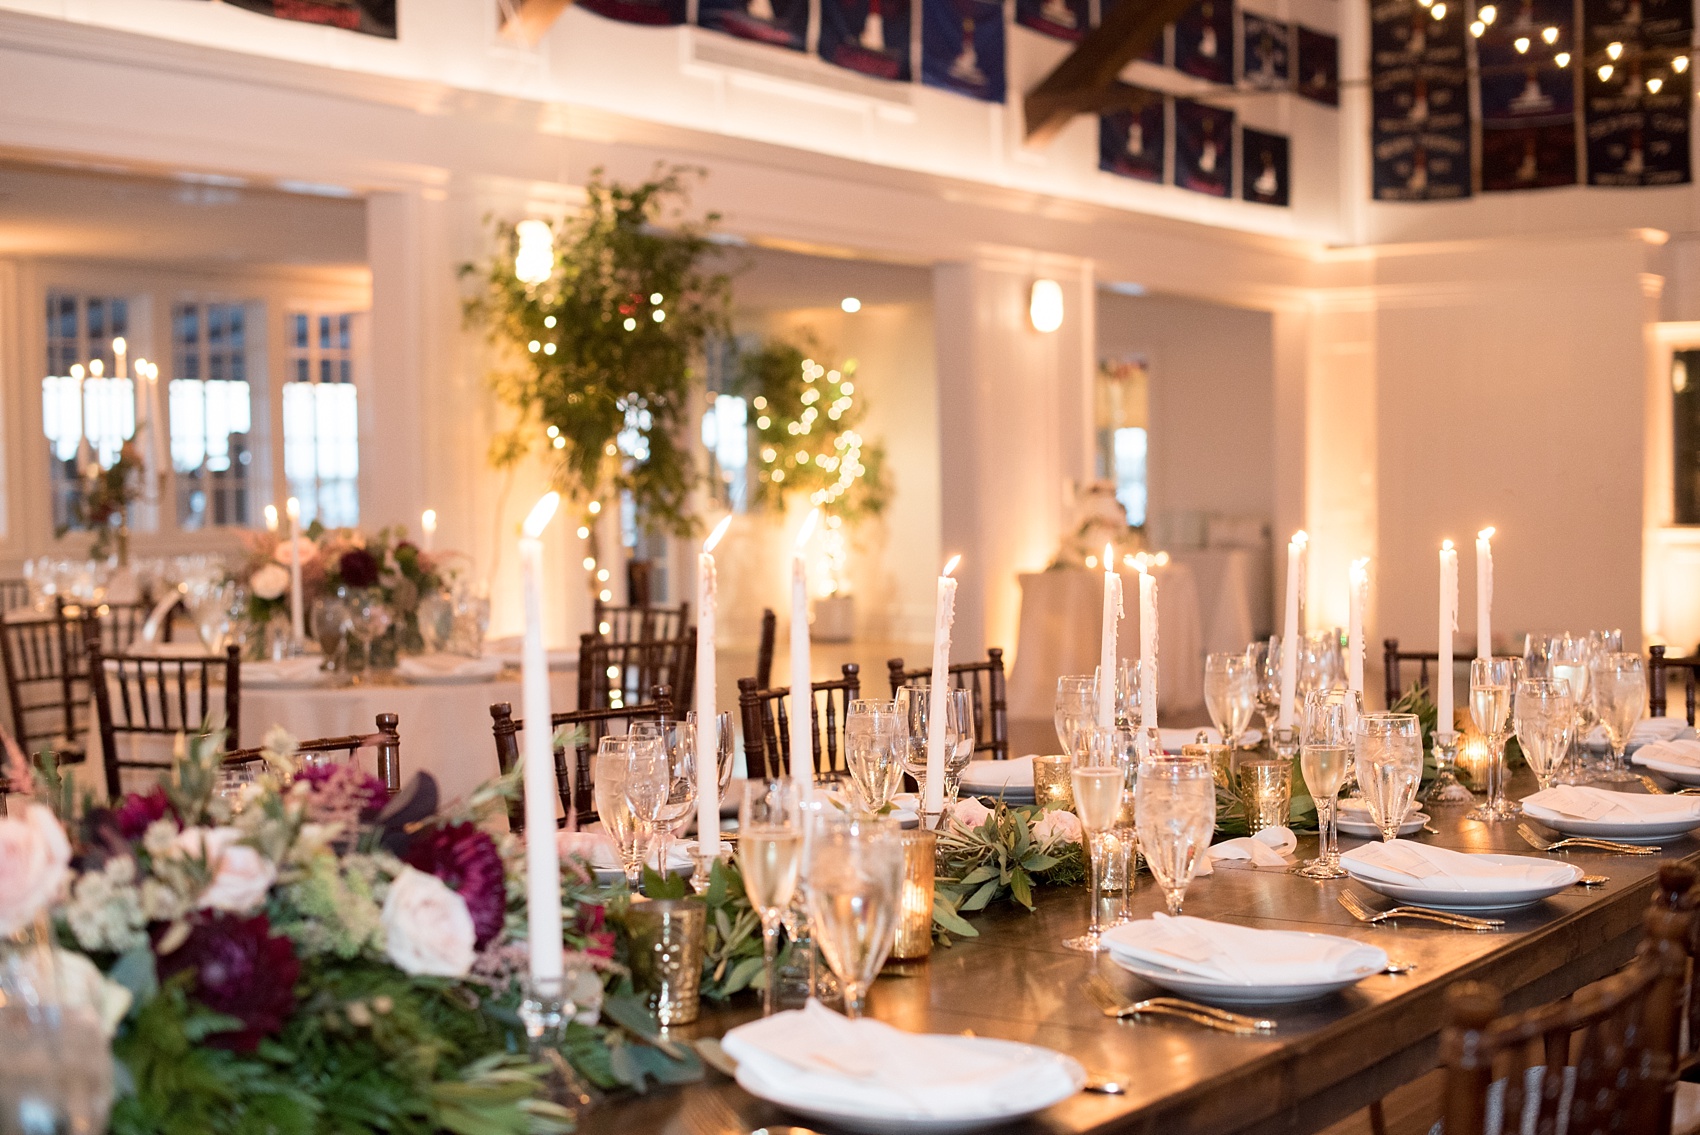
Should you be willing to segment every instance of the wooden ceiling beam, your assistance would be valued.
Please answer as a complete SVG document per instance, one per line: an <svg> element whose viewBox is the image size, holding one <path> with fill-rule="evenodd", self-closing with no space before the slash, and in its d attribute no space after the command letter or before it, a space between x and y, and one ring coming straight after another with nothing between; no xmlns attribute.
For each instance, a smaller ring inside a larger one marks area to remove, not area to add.
<svg viewBox="0 0 1700 1135"><path fill-rule="evenodd" d="M530 47L536 45L569 5L572 0L502 0L497 7L502 16L500 35L504 38Z"/></svg>
<svg viewBox="0 0 1700 1135"><path fill-rule="evenodd" d="M1126 95L1110 96L1122 69L1160 40L1165 26L1179 18L1195 0L1121 0L1107 11L1101 24L1090 31L1058 65L1023 98L1027 142L1031 145L1045 145L1076 115L1129 106ZM1123 100L1106 106L1105 97L1117 97Z"/></svg>

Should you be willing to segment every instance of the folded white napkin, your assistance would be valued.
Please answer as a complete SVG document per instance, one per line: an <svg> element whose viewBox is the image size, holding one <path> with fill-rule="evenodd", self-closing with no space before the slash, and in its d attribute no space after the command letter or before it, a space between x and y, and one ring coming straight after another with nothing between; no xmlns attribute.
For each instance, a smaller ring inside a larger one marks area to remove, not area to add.
<svg viewBox="0 0 1700 1135"><path fill-rule="evenodd" d="M1228 840L1210 846L1194 870L1193 878L1211 875L1215 866L1249 868L1270 867L1283 868L1291 864L1290 857L1296 848L1296 835L1286 826L1263 829L1255 835Z"/></svg>
<svg viewBox="0 0 1700 1135"><path fill-rule="evenodd" d="M1034 786L1033 765L1034 755L1030 755L998 761L990 760L971 761L965 768L961 778L962 785L966 787L991 789L1024 787L1031 790Z"/></svg>
<svg viewBox="0 0 1700 1135"><path fill-rule="evenodd" d="M1669 764L1700 769L1700 740L1675 739L1651 742L1638 748L1631 758L1633 763L1644 765Z"/></svg>
<svg viewBox="0 0 1700 1135"><path fill-rule="evenodd" d="M1354 874L1374 881L1407 886L1419 884L1425 888L1465 892L1498 890L1505 885L1524 883L1533 887L1571 883L1579 872L1573 865L1524 856L1511 857L1516 863L1494 862L1480 856L1404 840L1368 843L1343 854L1340 861Z"/></svg>
<svg viewBox="0 0 1700 1135"><path fill-rule="evenodd" d="M562 858L573 855L585 860L595 869L617 871L622 869L617 850L611 837L600 831L558 831L557 836L558 852ZM668 868L673 871L693 867L692 853L696 845L694 841L674 840L669 847ZM647 866L660 870L653 842L647 854Z"/></svg>
<svg viewBox="0 0 1700 1135"><path fill-rule="evenodd" d="M242 683L255 685L284 684L294 685L314 683L323 677L322 660L317 655L285 659L243 662L241 667Z"/></svg>
<svg viewBox="0 0 1700 1135"><path fill-rule="evenodd" d="M990 1048L953 1036L908 1033L873 1019L850 1020L812 1001L801 1010L786 1011L732 1029L721 1041L725 1052L766 1082L785 1085L788 1094L816 1101L824 1108L883 1116L950 1119L1018 1109L1027 1101L1066 1097L1077 1087L1067 1064L1060 1060L1035 1060L1031 1050Z"/></svg>
<svg viewBox="0 0 1700 1135"><path fill-rule="evenodd" d="M1662 716L1640 720L1631 728L1629 741L1635 743L1644 743L1674 739L1690 729L1686 719L1679 717Z"/></svg>
<svg viewBox="0 0 1700 1135"><path fill-rule="evenodd" d="M1578 820L1627 823L1667 821L1693 815L1700 822L1700 797L1618 792L1585 786L1561 785L1538 792L1524 799L1525 808L1530 805Z"/></svg>
<svg viewBox="0 0 1700 1135"><path fill-rule="evenodd" d="M1363 976L1386 968L1388 956L1379 948L1340 937L1253 928L1185 916L1171 917L1158 912L1151 918L1118 925L1105 933L1105 941L1113 958L1125 957L1234 985L1293 985Z"/></svg>
<svg viewBox="0 0 1700 1135"><path fill-rule="evenodd" d="M403 657L397 664L396 673L403 678L429 680L447 678L493 678L499 673L503 665L502 659L491 657L474 658L442 653Z"/></svg>

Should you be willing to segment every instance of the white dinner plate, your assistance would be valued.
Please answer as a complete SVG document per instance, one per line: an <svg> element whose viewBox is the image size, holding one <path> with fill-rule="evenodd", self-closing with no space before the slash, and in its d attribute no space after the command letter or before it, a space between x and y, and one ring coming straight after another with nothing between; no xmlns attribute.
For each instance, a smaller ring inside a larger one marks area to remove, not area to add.
<svg viewBox="0 0 1700 1135"><path fill-rule="evenodd" d="M1687 786L1700 785L1700 768L1694 765L1660 759L1658 756L1646 757L1638 753L1633 756L1631 763L1659 773L1680 784Z"/></svg>
<svg viewBox="0 0 1700 1135"><path fill-rule="evenodd" d="M1341 864L1355 882L1398 902L1464 913L1508 911L1533 905L1574 885L1584 872L1572 864L1560 864L1568 869L1562 882L1542 883L1508 880L1490 890L1463 891L1452 888L1429 886L1418 880L1405 884L1394 884L1366 877L1358 873L1349 858ZM1558 865L1549 860L1526 856L1479 854L1474 857L1487 862L1516 865L1532 861L1548 865Z"/></svg>
<svg viewBox="0 0 1700 1135"><path fill-rule="evenodd" d="M1681 837L1700 826L1700 815L1675 818L1636 821L1614 820L1590 821L1568 816L1536 804L1523 803L1524 814L1565 835L1590 836L1623 842L1652 844Z"/></svg>
<svg viewBox="0 0 1700 1135"><path fill-rule="evenodd" d="M1367 965L1355 974L1295 984L1263 984L1252 986L1230 983L1174 969L1123 953L1112 944L1108 947L1110 957L1118 966L1159 987L1202 1002L1230 1006L1259 1006L1296 1003L1323 997L1352 985L1385 969L1385 961L1380 965ZM1312 938L1336 940L1336 935L1306 934Z"/></svg>
<svg viewBox="0 0 1700 1135"><path fill-rule="evenodd" d="M695 865L694 857L697 846L696 840L675 840L669 855L670 867L669 874L676 876L688 876L694 873ZM591 866L597 882L604 885L616 882L624 878L624 871L618 866L609 867L592 862ZM653 851L647 867L654 868ZM687 858L681 859L682 852Z"/></svg>
<svg viewBox="0 0 1700 1135"><path fill-rule="evenodd" d="M917 1116L912 1113L884 1110L851 1110L825 1103L792 1085L765 1079L748 1064L739 1064L736 1082L752 1095L811 1119L850 1131L875 1135L948 1135L981 1129L1025 1117L1073 1096L1085 1086L1086 1073L1075 1059L1049 1049L991 1038L975 1037L940 1037L955 1044L970 1047L1009 1049L1024 1057L1024 1063L1055 1061L1066 1073L1069 1087L1028 1097L1018 1105L998 1106L989 1102L984 1111L964 1112L947 1118Z"/></svg>
<svg viewBox="0 0 1700 1135"><path fill-rule="evenodd" d="M973 785L964 782L960 787L960 794L1003 801L1010 804L1035 804L1035 790L1030 786Z"/></svg>
<svg viewBox="0 0 1700 1135"><path fill-rule="evenodd" d="M1339 833L1359 838L1376 839L1381 838L1381 831L1373 822L1366 810L1354 810L1349 813L1344 809L1340 809L1337 819ZM1420 832L1430 818L1425 812L1415 812L1408 815L1398 831L1399 836L1407 836Z"/></svg>

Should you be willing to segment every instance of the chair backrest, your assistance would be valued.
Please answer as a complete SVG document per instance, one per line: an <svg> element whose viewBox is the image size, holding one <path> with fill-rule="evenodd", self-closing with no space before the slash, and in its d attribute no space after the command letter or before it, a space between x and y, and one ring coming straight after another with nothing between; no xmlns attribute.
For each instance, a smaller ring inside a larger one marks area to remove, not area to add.
<svg viewBox="0 0 1700 1135"><path fill-rule="evenodd" d="M645 642L680 638L689 622L689 603L683 603L676 607L660 606L612 606L598 601L594 606L596 633L601 637L615 643Z"/></svg>
<svg viewBox="0 0 1700 1135"><path fill-rule="evenodd" d="M1665 1135L1670 1131L1685 971L1693 922L1692 912L1669 910L1656 897L1645 918L1647 936L1630 966L1563 1001L1502 1017L1500 994L1485 985L1465 981L1447 992L1447 1022L1440 1039L1441 1060L1446 1069L1445 1122L1446 1135L1486 1135L1490 1109L1502 1116L1498 1131L1549 1130L1566 1127L1574 1135L1621 1131Z"/></svg>
<svg viewBox="0 0 1700 1135"><path fill-rule="evenodd" d="M401 772L399 718L396 713L380 713L375 716L376 731L370 734L339 736L297 742L297 753L334 755L352 760L362 748L375 749L378 774L385 784L387 794L393 797L401 788ZM224 763L237 765L254 763L263 760L262 750L258 747L232 751L225 756Z"/></svg>
<svg viewBox="0 0 1700 1135"><path fill-rule="evenodd" d="M29 606L31 599L28 581L22 578L0 578L0 614Z"/></svg>
<svg viewBox="0 0 1700 1135"><path fill-rule="evenodd" d="M673 719L674 705L668 686L654 686L649 703L618 708L585 710L551 714L552 728L583 727L586 739L575 747L571 773L563 747L553 749L559 797L564 815L574 816L581 826L595 817L591 760L603 736L628 732L633 722L646 720L667 721ZM514 718L510 702L490 705L498 768L504 776L516 767L520 758L519 734L524 722ZM509 829L515 833L525 830L523 794L509 803Z"/></svg>
<svg viewBox="0 0 1700 1135"><path fill-rule="evenodd" d="M643 693L657 686L669 687L675 705L690 705L694 696L697 630L690 626L677 638L617 643L595 633L582 635L578 667L578 710L617 709L640 704Z"/></svg>
<svg viewBox="0 0 1700 1135"><path fill-rule="evenodd" d="M764 608L761 620L756 667L755 680L759 689L765 689L770 687L776 644L777 616L771 608Z"/></svg>
<svg viewBox="0 0 1700 1135"><path fill-rule="evenodd" d="M101 629L101 642L109 656L115 656L131 647L140 637L153 607L147 602L130 603L102 603L95 610ZM168 620L165 637L169 640L169 624Z"/></svg>
<svg viewBox="0 0 1700 1135"><path fill-rule="evenodd" d="M57 607L52 614L0 621L0 668L4 669L14 737L31 757L46 749L53 749L61 763L76 763L85 759L89 701L83 623L94 618Z"/></svg>
<svg viewBox="0 0 1700 1135"><path fill-rule="evenodd" d="M146 759L119 745L119 736L171 738L178 734L204 735L216 698L222 698L223 726L227 739L240 736L240 648L231 644L222 655L162 658L105 657L102 628L94 619L83 623L91 692L101 743L108 798L115 801L122 795L121 770L125 768L162 769L170 767L169 750L162 749L161 759Z"/></svg>
<svg viewBox="0 0 1700 1135"><path fill-rule="evenodd" d="M1384 642L1384 692L1387 706L1392 707L1403 696L1407 688L1404 676L1406 664L1415 663L1417 667L1417 684L1432 695L1431 674L1431 665L1438 666L1438 651L1400 651L1398 638L1386 638Z"/></svg>
<svg viewBox="0 0 1700 1135"><path fill-rule="evenodd" d="M986 754L992 760L1004 760L1009 758L1008 708L1002 648L988 648L986 661L951 664L948 670L952 688L969 690L975 737L975 752ZM888 660L888 674L893 696L905 685L930 686L931 667L906 669L902 658Z"/></svg>
<svg viewBox="0 0 1700 1135"><path fill-rule="evenodd" d="M791 766L790 714L789 687L760 688L753 677L738 679L740 709L748 776L788 776ZM860 698L859 665L850 662L841 666L841 679L811 683L811 711L812 767L817 780L844 773L843 730L849 702Z"/></svg>
<svg viewBox="0 0 1700 1135"><path fill-rule="evenodd" d="M1686 719L1691 726L1696 722L1697 680L1700 676L1700 654L1683 657L1670 657L1666 654L1667 646L1654 645L1649 648L1647 672L1649 716L1658 717L1667 713L1667 684L1672 671L1681 671L1684 679Z"/></svg>

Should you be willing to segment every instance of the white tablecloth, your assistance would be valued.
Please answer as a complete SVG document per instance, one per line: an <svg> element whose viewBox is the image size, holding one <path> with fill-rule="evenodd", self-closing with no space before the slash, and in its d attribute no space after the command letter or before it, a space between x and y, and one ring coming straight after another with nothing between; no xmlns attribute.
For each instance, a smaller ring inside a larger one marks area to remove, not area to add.
<svg viewBox="0 0 1700 1135"><path fill-rule="evenodd" d="M1022 601L1015 660L1008 684L1009 715L1013 719L1049 720L1053 713L1057 678L1072 674L1093 674L1099 662L1104 578L1102 572L1071 568L1021 575ZM1195 709L1203 704L1203 647L1198 589L1191 568L1172 562L1158 570L1159 664L1159 711ZM1137 659L1140 648L1138 573L1129 570L1122 573L1125 614L1118 632L1118 656Z"/></svg>
<svg viewBox="0 0 1700 1135"><path fill-rule="evenodd" d="M1196 582L1202 626L1203 648L1206 653L1241 651L1262 632L1265 636L1273 630L1272 600L1269 568L1261 554L1242 548L1205 548L1171 552L1172 562L1190 569Z"/></svg>

